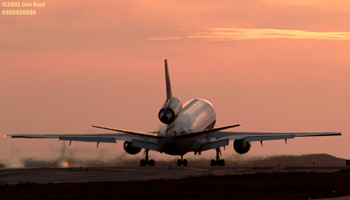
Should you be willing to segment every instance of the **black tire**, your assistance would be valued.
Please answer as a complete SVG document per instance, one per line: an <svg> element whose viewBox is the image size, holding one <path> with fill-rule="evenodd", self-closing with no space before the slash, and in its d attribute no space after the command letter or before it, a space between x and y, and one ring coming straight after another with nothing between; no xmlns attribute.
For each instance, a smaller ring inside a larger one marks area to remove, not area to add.
<svg viewBox="0 0 350 200"><path fill-rule="evenodd" d="M152 158L149 162L149 166L155 166L155 162Z"/></svg>
<svg viewBox="0 0 350 200"><path fill-rule="evenodd" d="M184 159L183 162L183 166L187 166L188 163L186 159Z"/></svg>
<svg viewBox="0 0 350 200"><path fill-rule="evenodd" d="M177 161L177 166L181 166L182 164L182 162L179 158Z"/></svg>
<svg viewBox="0 0 350 200"><path fill-rule="evenodd" d="M219 160L218 165L221 166L225 166L225 160Z"/></svg>
<svg viewBox="0 0 350 200"><path fill-rule="evenodd" d="M140 159L140 166L142 167L146 166L147 163L146 160L142 159L141 161Z"/></svg>
<svg viewBox="0 0 350 200"><path fill-rule="evenodd" d="M211 166L216 166L217 164L216 160L212 159L210 165Z"/></svg>

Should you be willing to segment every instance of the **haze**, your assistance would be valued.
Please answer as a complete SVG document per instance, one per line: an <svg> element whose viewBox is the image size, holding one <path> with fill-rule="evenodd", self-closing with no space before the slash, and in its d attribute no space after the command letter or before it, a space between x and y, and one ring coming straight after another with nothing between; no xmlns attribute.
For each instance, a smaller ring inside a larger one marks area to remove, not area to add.
<svg viewBox="0 0 350 200"><path fill-rule="evenodd" d="M184 101L197 97L209 100L215 106L217 117L216 127L239 123L243 126L231 130L240 131L306 131L340 131L349 132L350 106L350 69L349 65L350 31L350 2L344 0L328 1L324 0L290 1L274 1L270 0L252 1L223 0L219 1L131 1L124 2L108 1L73 0L69 1L47 1L45 8L38 9L36 16L0 16L0 134L42 134L101 133L90 126L95 124L136 130L155 131L160 123L156 115L165 99L163 59L168 59L171 74L173 94ZM262 148L259 143L253 143L249 156L290 154L327 153L338 157L349 158L349 137L346 133L341 137L301 138L288 141L286 146L283 141L265 142ZM0 160L24 157L59 157L63 143L56 140L29 140L0 138ZM123 155L122 142L115 145L101 144L99 149L95 148L96 144L73 143L71 149L89 154L88 158L111 157ZM235 154L231 143L222 154L227 157ZM216 151L211 151L203 155L213 157ZM162 157L157 153L151 152L149 156Z"/></svg>

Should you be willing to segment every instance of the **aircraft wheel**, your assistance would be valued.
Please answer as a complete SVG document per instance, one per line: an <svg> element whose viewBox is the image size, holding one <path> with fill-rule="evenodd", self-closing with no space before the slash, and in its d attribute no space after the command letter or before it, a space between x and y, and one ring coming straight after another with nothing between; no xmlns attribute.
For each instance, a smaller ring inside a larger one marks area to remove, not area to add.
<svg viewBox="0 0 350 200"><path fill-rule="evenodd" d="M216 166L217 165L216 160L212 159L210 165L211 166Z"/></svg>
<svg viewBox="0 0 350 200"><path fill-rule="evenodd" d="M225 166L225 160L221 159L223 160L219 160L218 163L219 166Z"/></svg>
<svg viewBox="0 0 350 200"><path fill-rule="evenodd" d="M182 162L179 158L177 161L177 166L181 166Z"/></svg>
<svg viewBox="0 0 350 200"><path fill-rule="evenodd" d="M142 159L141 161L140 159L140 166L142 167L146 166L147 162L146 164L146 160Z"/></svg>
<svg viewBox="0 0 350 200"><path fill-rule="evenodd" d="M184 159L183 162L183 166L187 166L187 164L188 164L186 159Z"/></svg>
<svg viewBox="0 0 350 200"><path fill-rule="evenodd" d="M152 158L149 162L149 166L155 166L155 162Z"/></svg>

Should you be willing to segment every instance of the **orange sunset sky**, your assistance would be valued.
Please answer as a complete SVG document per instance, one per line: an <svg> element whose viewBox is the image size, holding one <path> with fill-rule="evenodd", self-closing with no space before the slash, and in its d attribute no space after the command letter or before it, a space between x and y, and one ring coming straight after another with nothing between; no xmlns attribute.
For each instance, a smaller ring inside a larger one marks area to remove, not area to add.
<svg viewBox="0 0 350 200"><path fill-rule="evenodd" d="M261 156L287 154L327 153L342 158L350 158L350 138L346 133L350 131L350 2L346 0L306 0L302 1L288 0L255 0L241 1L237 0L201 1L189 0L113 1L72 0L68 1L45 1L45 8L37 8L37 16L0 16L0 134L52 134L102 133L90 127L94 124L136 130L155 131L160 123L157 117L158 112L165 99L164 71L163 60L168 59L174 96L179 97L184 102L196 97L207 99L213 104L217 115L217 127L238 123L243 124L232 131L274 131L282 132L341 131L346 132L342 137L300 138L288 141L287 145L282 141L266 141L262 148L257 141L246 156ZM59 158L63 143L57 140L29 140L0 137L0 161L33 157L43 159ZM114 158L126 154L122 147L123 141L116 144L102 144L96 149L96 143L73 143L69 150L74 152L74 156L91 158ZM223 153L224 158L236 156L231 143ZM150 152L151 157L167 157L155 152ZM212 158L215 153L214 149L203 155ZM190 153L185 158L199 158ZM135 158L141 158L141 153Z"/></svg>

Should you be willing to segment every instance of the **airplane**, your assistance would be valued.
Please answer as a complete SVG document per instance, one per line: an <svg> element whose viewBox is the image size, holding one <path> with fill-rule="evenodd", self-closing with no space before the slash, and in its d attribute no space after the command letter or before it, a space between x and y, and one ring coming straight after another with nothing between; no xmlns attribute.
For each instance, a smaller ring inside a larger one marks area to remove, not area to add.
<svg viewBox="0 0 350 200"><path fill-rule="evenodd" d="M42 138L57 139L70 142L74 141L87 142L96 142L98 147L99 143L115 143L118 141L124 141L123 149L129 154L133 155L137 154L144 148L145 159L140 160L140 166L155 166L155 161L149 158L149 151L151 150L170 155L181 156L177 161L177 166L188 166L188 161L182 157L189 152L194 152L195 155L201 155L201 152L209 150L216 150L216 158L210 161L210 166L225 166L225 159L220 159L221 153L221 147L226 147L232 139L233 141L233 149L239 154L245 154L251 149L251 142L260 141L261 145L263 141L272 140L285 140L286 144L288 139L292 139L296 137L321 136L333 136L342 135L342 132L297 132L283 133L261 132L233 132L224 130L240 126L240 124L236 124L217 128L213 128L216 122L216 113L211 103L205 99L197 98L190 100L183 104L179 98L173 96L171 86L167 60L164 60L165 67L166 99L158 114L158 118L162 123L155 132L147 132L121 129L95 125L91 127L118 132L116 133L84 134L48 134L44 135L34 134L16 134L4 135L13 138Z"/></svg>

